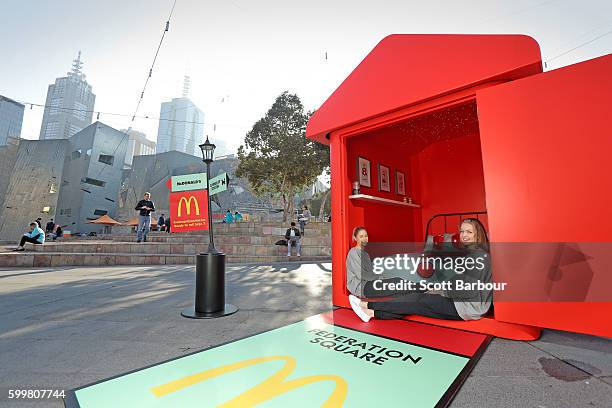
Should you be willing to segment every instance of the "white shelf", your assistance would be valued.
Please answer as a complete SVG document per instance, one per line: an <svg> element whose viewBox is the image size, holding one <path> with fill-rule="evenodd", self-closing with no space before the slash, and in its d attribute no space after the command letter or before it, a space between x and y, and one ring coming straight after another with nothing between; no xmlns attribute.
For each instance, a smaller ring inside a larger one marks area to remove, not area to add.
<svg viewBox="0 0 612 408"><path fill-rule="evenodd" d="M375 202L383 204L400 206L403 207L407 207L420 208L420 205L412 203L406 203L402 201L393 200L374 196L362 194L355 195L349 195L349 199L357 201L362 201Z"/></svg>

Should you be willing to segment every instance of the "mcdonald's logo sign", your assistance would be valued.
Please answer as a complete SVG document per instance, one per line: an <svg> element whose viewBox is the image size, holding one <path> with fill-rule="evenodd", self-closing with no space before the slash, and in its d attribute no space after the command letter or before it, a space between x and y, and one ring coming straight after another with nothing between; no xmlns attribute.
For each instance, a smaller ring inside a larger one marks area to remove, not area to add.
<svg viewBox="0 0 612 408"><path fill-rule="evenodd" d="M313 375L285 381L287 377L293 372L296 366L295 358L288 356L267 356L241 361L210 369L191 375L151 388L150 391L158 398L165 396L202 382L248 367L279 360L285 362L282 368L262 382L230 400L217 406L221 408L239 408L252 407L298 388L322 381L331 381L335 386L331 394L321 406L327 408L341 408L347 396L348 388L347 381L337 375Z"/></svg>
<svg viewBox="0 0 612 408"><path fill-rule="evenodd" d="M198 200L192 194L188 199L184 196L180 198L178 205L177 212L177 217L181 217L182 213L181 211L183 203L184 203L186 210L186 215L190 215L191 211L191 204L193 200L193 202L195 207L195 211L196 215L200 215L200 210Z"/></svg>
<svg viewBox="0 0 612 408"><path fill-rule="evenodd" d="M189 231L208 230L208 198L206 190L191 190L193 191L175 192L171 192L169 198L170 208L171 232L182 232Z"/></svg>

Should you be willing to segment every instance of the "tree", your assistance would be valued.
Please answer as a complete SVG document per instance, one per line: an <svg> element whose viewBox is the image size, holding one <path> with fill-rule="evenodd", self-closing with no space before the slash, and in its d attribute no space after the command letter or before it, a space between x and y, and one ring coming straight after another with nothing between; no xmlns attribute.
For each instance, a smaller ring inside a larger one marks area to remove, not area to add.
<svg viewBox="0 0 612 408"><path fill-rule="evenodd" d="M271 194L282 200L284 213L283 220L287 222L287 215L293 213L293 198L295 194L313 183L323 170L329 167L329 148L305 137L306 124L311 114L306 113L298 96L284 91L275 101L264 117L256 122L253 127L246 135L244 145L239 146L238 155L240 160L235 176L247 179L256 195L263 196Z"/></svg>
<svg viewBox="0 0 612 408"><path fill-rule="evenodd" d="M325 211L326 207L326 203L328 198L329 197L331 192L331 188L329 188L324 194L322 198L320 207L319 208L319 212L318 219L322 221L326 221L324 220L323 219L323 215Z"/></svg>

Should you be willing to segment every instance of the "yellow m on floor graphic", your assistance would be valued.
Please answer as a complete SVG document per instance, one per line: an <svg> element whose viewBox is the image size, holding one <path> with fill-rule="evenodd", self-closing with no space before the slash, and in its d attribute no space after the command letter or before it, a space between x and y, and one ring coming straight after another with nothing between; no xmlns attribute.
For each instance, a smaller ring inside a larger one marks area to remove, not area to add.
<svg viewBox="0 0 612 408"><path fill-rule="evenodd" d="M216 377L251 366L277 360L285 361L284 366L269 378L231 400L219 405L220 408L240 408L251 407L297 388L313 383L324 381L333 381L335 385L334 391L323 404L323 408L337 408L342 407L347 394L348 387L347 383L342 377L335 375L314 375L285 381L286 377L292 373L296 366L295 358L288 356L270 356L246 360L211 369L151 388L152 393L158 397L162 397L166 395L207 380Z"/></svg>
<svg viewBox="0 0 612 408"><path fill-rule="evenodd" d="M188 200L186 197L181 197L181 198L178 204L178 209L177 213L178 217L181 217L181 209L184 202L186 209L186 214L190 216L191 208L192 199L195 207L196 215L200 215L200 213L199 204L197 200L194 196L190 196Z"/></svg>

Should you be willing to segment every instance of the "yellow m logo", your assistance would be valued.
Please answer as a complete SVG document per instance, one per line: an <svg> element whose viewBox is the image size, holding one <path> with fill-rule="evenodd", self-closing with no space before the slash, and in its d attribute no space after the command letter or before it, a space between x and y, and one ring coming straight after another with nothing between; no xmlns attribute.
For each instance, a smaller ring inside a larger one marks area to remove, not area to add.
<svg viewBox="0 0 612 408"><path fill-rule="evenodd" d="M197 199L193 196L190 196L188 200L186 197L181 197L181 198L178 204L178 211L177 213L178 217L181 217L181 212L182 204L185 203L186 210L186 214L190 216L191 209L191 205L192 199L195 205L196 215L200 215L200 211L199 206Z"/></svg>
<svg viewBox="0 0 612 408"><path fill-rule="evenodd" d="M332 381L336 384L334 390L321 407L328 408L341 408L347 395L348 385L342 377L335 375L317 375L304 377L286 381L285 380L297 366L294 358L289 356L272 356L251 359L211 369L192 375L152 388L152 393L158 397L164 396L201 382L235 371L251 366L277 360L285 361L284 366L273 375L264 381L229 401L217 406L221 408L238 408L251 407L297 388L313 383L323 381Z"/></svg>

